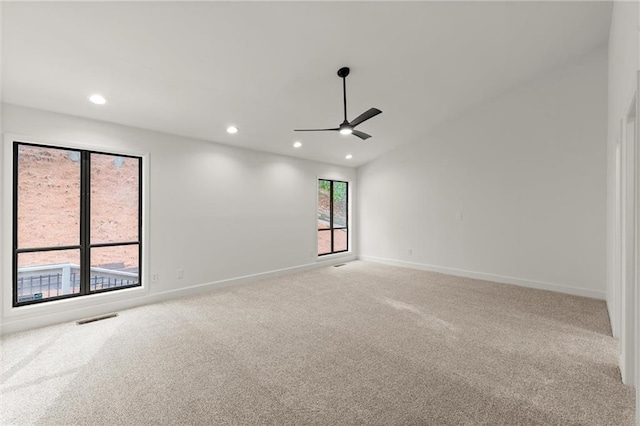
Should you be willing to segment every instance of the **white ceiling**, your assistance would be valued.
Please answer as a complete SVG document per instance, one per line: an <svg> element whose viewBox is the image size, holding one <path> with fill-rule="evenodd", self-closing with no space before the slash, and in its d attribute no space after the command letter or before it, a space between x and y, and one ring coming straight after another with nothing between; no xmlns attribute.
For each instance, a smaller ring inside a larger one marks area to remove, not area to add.
<svg viewBox="0 0 640 426"><path fill-rule="evenodd" d="M418 140L434 125L607 43L611 12L611 2L159 2L69 2L3 2L3 102L7 102L276 153L344 165L359 166L404 143ZM342 120L342 86L336 70L343 66L352 67L347 86L349 120L373 106L384 112L357 128L374 136L366 141L336 133L293 133L294 128L336 127ZM101 107L88 103L87 95L100 91L109 101ZM229 136L224 129L233 122L241 131ZM292 149L294 139L304 142L302 149ZM344 160L345 153L353 153L353 160Z"/></svg>

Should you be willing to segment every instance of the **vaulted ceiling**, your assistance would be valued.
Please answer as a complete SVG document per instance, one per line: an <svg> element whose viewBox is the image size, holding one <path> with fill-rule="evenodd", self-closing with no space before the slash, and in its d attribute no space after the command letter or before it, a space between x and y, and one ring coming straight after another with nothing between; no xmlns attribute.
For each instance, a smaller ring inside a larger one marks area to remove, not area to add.
<svg viewBox="0 0 640 426"><path fill-rule="evenodd" d="M435 125L599 47L607 42L611 13L611 2L389 2L6 2L2 5L3 75L3 101L21 105L134 126L226 144L338 164L359 166L402 144L419 140ZM342 85L336 71L343 66L352 67L347 82L349 120L373 106L384 112L358 128L374 136L366 141L336 133L293 133L294 128L336 127L342 120ZM102 107L89 103L86 98L95 91L103 94L109 102ZM224 131L230 123L241 129L235 136ZM291 147L295 139L304 143L298 150ZM345 160L345 153L353 153L353 159Z"/></svg>

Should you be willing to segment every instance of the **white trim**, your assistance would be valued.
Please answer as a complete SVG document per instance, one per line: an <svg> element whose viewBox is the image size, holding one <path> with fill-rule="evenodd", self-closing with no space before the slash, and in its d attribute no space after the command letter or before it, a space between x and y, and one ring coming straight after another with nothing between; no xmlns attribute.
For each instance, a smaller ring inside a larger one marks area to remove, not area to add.
<svg viewBox="0 0 640 426"><path fill-rule="evenodd" d="M379 263L422 270L456 276L519 286L524 287L551 291L602 300L606 300L606 292L579 288L565 285L505 276L485 273L432 265L381 258L370 256L359 256L359 259Z"/></svg>
<svg viewBox="0 0 640 426"><path fill-rule="evenodd" d="M634 194L636 202L634 212L635 230L634 239L635 246L634 255L634 279L632 284L634 300L631 301L632 309L630 321L633 323L633 345L630 349L633 362L633 369L634 375L632 385L636 386L636 424L640 425L640 417L638 405L638 401L640 401L640 294L640 206L638 200L640 200L640 164L638 157L640 150L640 133L639 129L640 123L640 71L636 71L636 90L634 98L635 102L633 106L634 111L633 117L627 116L627 121L632 120L634 124L633 127L634 132L633 136L635 176L634 177Z"/></svg>
<svg viewBox="0 0 640 426"><path fill-rule="evenodd" d="M622 244L623 240L622 235L622 157L624 127L623 120L619 121L619 133L615 143L614 174L614 207L613 230L614 234L613 261L613 279L612 281L613 291L611 303L607 303L612 330L613 337L619 338L621 331L621 303L622 271L621 267L622 263Z"/></svg>
<svg viewBox="0 0 640 426"><path fill-rule="evenodd" d="M638 217L638 191L640 187L638 179L638 163L636 157L638 153L637 126L637 119L638 109L636 92L634 92L631 102L623 120L622 153L622 219L621 292L620 363L620 370L623 383L630 385L635 385L636 375L636 340L635 298L638 276Z"/></svg>
<svg viewBox="0 0 640 426"><path fill-rule="evenodd" d="M345 257L353 258L349 260L356 260L358 258L352 250L349 250L345 252L341 252L326 254L320 256L316 255L316 262L320 264L342 259L343 261Z"/></svg>
<svg viewBox="0 0 640 426"><path fill-rule="evenodd" d="M82 150L95 151L99 153L118 155L118 154L136 156L145 158L149 156L149 153L125 148L118 148L114 149L103 145L73 141L64 141L56 139L39 137L15 133L8 133L4 135L4 142L10 141L12 144L14 141L34 144L47 145L52 147L77 149Z"/></svg>
<svg viewBox="0 0 640 426"><path fill-rule="evenodd" d="M112 301L96 305L94 299L90 305L67 310L60 312L52 312L36 316L30 316L26 318L17 318L6 321L0 325L0 334L6 334L66 322L113 312L138 306L200 294L223 288L249 283L262 279L278 277L294 273L306 271L345 262L356 260L355 254L339 256L323 262L317 262L238 277L201 284L154 294L130 295L124 300ZM86 300L95 296L109 295L110 293L91 295L81 298ZM119 293L136 289L125 289ZM35 305L30 305L22 308L29 308Z"/></svg>

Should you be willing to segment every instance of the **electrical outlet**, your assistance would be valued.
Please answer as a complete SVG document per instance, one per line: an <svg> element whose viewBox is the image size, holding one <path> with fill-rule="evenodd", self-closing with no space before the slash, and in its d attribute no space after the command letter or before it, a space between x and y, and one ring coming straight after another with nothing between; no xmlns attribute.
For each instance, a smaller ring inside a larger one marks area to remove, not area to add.
<svg viewBox="0 0 640 426"><path fill-rule="evenodd" d="M155 274L152 274L151 278L151 282L157 282L159 278L159 274L157 273L153 273Z"/></svg>
<svg viewBox="0 0 640 426"><path fill-rule="evenodd" d="M407 253L410 257L413 253L413 250L414 249L410 248L407 250Z"/></svg>
<svg viewBox="0 0 640 426"><path fill-rule="evenodd" d="M176 278L178 279L182 279L184 276L184 270L181 268L176 270Z"/></svg>

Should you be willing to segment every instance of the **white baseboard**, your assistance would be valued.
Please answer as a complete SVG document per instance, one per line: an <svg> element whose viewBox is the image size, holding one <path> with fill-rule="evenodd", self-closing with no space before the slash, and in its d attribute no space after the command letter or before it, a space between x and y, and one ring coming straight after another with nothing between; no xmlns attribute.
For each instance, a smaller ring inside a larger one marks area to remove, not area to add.
<svg viewBox="0 0 640 426"><path fill-rule="evenodd" d="M151 293L147 292L141 295L114 301L98 302L85 306L66 309L62 307L54 312L36 313L12 317L5 317L0 325L0 335L12 333L91 317L153 303L200 294L228 287L244 284L262 279L271 278L314 269L354 260L358 257L354 254L334 256L311 263L275 270L190 286L158 293ZM109 292L102 295L112 295L116 292ZM72 301L75 299L66 299Z"/></svg>
<svg viewBox="0 0 640 426"><path fill-rule="evenodd" d="M391 265L440 273L444 274L481 280L514 285L531 288L545 290L597 299L606 300L606 293L602 291L591 290L558 284L505 276L464 270L454 268L437 266L376 257L370 256L362 255L357 258L362 260Z"/></svg>

